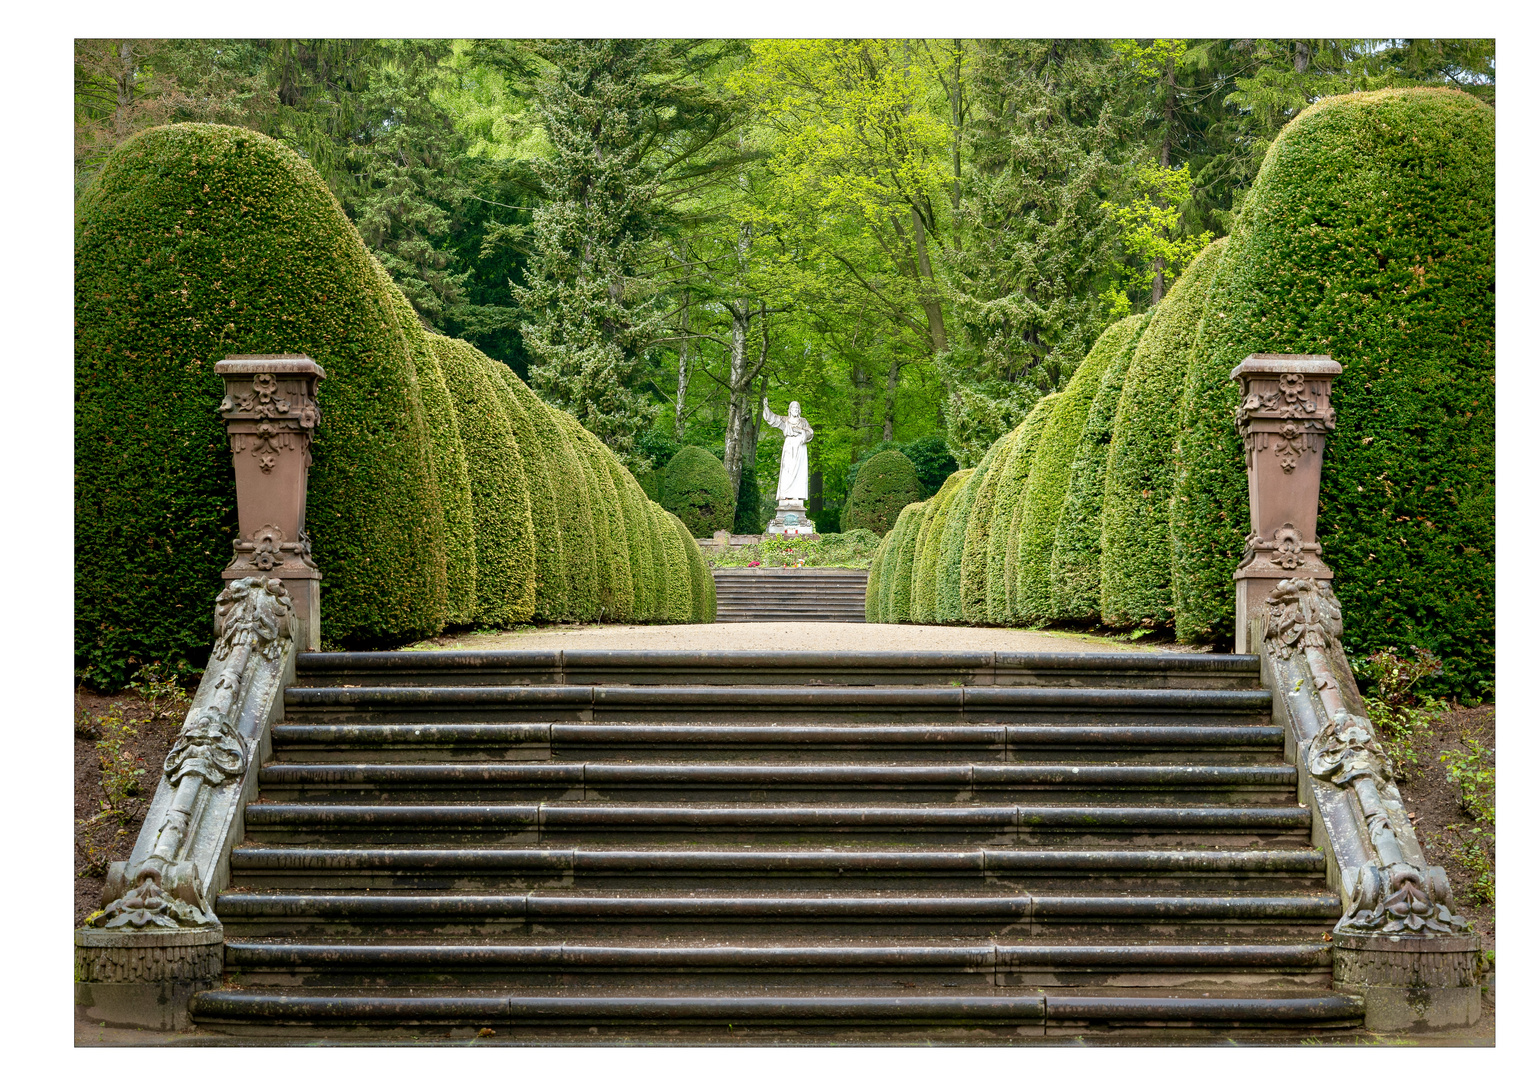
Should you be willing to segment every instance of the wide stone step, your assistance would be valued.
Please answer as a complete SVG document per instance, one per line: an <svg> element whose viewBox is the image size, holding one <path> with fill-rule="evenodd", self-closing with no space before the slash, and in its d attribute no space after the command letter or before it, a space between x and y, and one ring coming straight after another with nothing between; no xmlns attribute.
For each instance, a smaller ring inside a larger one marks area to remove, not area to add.
<svg viewBox="0 0 1528 1080"><path fill-rule="evenodd" d="M298 656L298 672L304 687L343 685L383 685L634 684L735 685L761 684L870 685L896 684L1037 685L1235 689L1258 689L1259 663L1257 656L1114 650L1106 653L1033 653L994 651L844 652L794 650L757 651L529 650L505 651L471 650L305 653Z"/></svg>
<svg viewBox="0 0 1528 1080"><path fill-rule="evenodd" d="M304 722L272 724L272 743L280 759L261 783L303 782L320 774L295 771L301 763L487 761L640 762L659 759L675 763L719 761L741 765L803 765L848 762L870 765L918 764L927 762L1121 765L1174 764L1235 765L1275 764L1283 761L1283 732L1274 726L1186 724L1115 725L853 724L666 724L574 722L527 724L352 723L347 719L300 716Z"/></svg>
<svg viewBox="0 0 1528 1080"><path fill-rule="evenodd" d="M576 721L636 721L660 712L666 722L733 720L741 714L767 712L776 722L870 721L926 723L962 718L1055 725L1094 722L1137 724L1163 719L1180 723L1266 722L1272 696L1265 690L1134 689L1010 686L589 686L545 685L538 686L292 687L285 691L287 722L418 723L545 723Z"/></svg>
<svg viewBox="0 0 1528 1080"><path fill-rule="evenodd" d="M559 927L600 934L663 933L689 935L721 926L755 938L783 933L811 936L842 933L846 927L881 935L911 934L929 926L948 936L1029 935L1048 925L1064 933L1103 922L1115 933L1126 924L1155 927L1287 924L1313 932L1341 915L1341 904L1332 895L1317 891L1276 895L1051 895L1028 892L810 894L799 891L770 894L656 892L642 895L540 890L530 892L481 894L435 893L228 892L218 898L216 912L232 935L277 937L321 928L326 935L383 931L394 934L450 928L453 934L542 933Z"/></svg>
<svg viewBox="0 0 1528 1080"><path fill-rule="evenodd" d="M792 836L803 842L813 837L917 837L923 842L1021 844L1058 836L1127 838L1134 843L1215 841L1219 845L1296 838L1308 842L1311 816L1307 806L1279 806L1045 806L998 804L977 806L869 805L788 806L686 805L552 802L498 805L251 804L246 810L246 835L252 842L315 843L385 837L396 843L438 843L442 835L492 843L534 843L603 838L635 843L648 836L726 836L736 844L773 836Z"/></svg>
<svg viewBox="0 0 1528 1080"><path fill-rule="evenodd" d="M619 800L650 796L682 801L749 800L779 802L865 799L987 801L1022 791L1043 791L1053 797L1080 794L1149 793L1157 802L1215 797L1223 801L1285 802L1295 793L1296 771L1289 765L1161 765L1025 764L861 765L857 764L755 765L640 763L549 764L496 762L476 764L280 764L265 766L260 773L266 797L363 786L384 795L401 788L449 793L450 799L507 800L530 797L564 800Z"/></svg>
<svg viewBox="0 0 1528 1080"><path fill-rule="evenodd" d="M488 882L507 888L549 884L606 888L697 886L757 887L765 884L820 888L823 883L876 883L876 887L916 887L933 879L954 884L1016 879L1035 886L1078 878L1131 882L1131 887L1168 891L1190 879L1214 882L1213 888L1239 891L1282 887L1272 881L1319 888L1326 868L1322 854L1311 850L1035 850L1010 848L862 850L734 849L466 848L268 847L245 845L233 850L231 864L244 888L470 888Z"/></svg>
<svg viewBox="0 0 1528 1080"><path fill-rule="evenodd" d="M1045 985L1184 986L1259 981L1263 986L1330 985L1330 945L1309 942L1185 943L1128 942L1103 945L1042 945L927 938L870 944L855 940L769 945L725 944L685 945L636 939L620 945L574 939L555 943L491 943L455 940L406 943L302 940L228 941L224 970L243 987L471 986L498 985L523 990L542 984L609 991L618 988L721 988L743 976L775 988L810 985L822 991L853 987L966 986Z"/></svg>
<svg viewBox="0 0 1528 1080"><path fill-rule="evenodd" d="M995 989L982 993L952 993L929 990L873 995L803 991L769 994L720 993L707 995L593 995L547 992L508 995L487 990L429 994L400 991L350 995L316 990L287 993L253 990L227 990L198 993L192 1005L194 1019L206 1028L254 1035L301 1025L316 1034L393 1031L472 1036L486 1028L507 1037L590 1038L653 1040L660 1032L679 1042L714 1039L732 1044L747 1038L852 1041L859 1033L875 1041L1033 1042L1036 1036L1074 1037L1087 1031L1101 1034L1162 1033L1164 1027L1224 1028L1241 1034L1350 1028L1362 1024L1363 1004L1353 996L1307 991L1175 995L1152 991L1074 992Z"/></svg>

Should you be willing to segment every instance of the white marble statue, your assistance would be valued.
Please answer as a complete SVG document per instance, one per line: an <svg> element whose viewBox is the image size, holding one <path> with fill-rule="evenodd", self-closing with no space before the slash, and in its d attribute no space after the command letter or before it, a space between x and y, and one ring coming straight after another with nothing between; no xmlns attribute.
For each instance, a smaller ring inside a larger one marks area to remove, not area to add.
<svg viewBox="0 0 1528 1080"><path fill-rule="evenodd" d="M799 401L791 401L786 417L771 412L766 397L763 404L763 417L766 423L782 431L785 437L782 451L777 493L777 503L790 502L804 504L808 497L809 476L806 443L810 442L814 434L812 427L801 414Z"/></svg>

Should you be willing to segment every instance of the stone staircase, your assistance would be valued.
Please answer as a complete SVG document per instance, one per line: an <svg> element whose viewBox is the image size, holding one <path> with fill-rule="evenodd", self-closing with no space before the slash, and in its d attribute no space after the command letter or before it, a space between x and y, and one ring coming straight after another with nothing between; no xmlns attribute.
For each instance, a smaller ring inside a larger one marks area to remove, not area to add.
<svg viewBox="0 0 1528 1080"><path fill-rule="evenodd" d="M813 568L717 568L712 570L717 590L716 622L785 621L863 622L868 570Z"/></svg>
<svg viewBox="0 0 1528 1080"><path fill-rule="evenodd" d="M243 1036L469 1036L490 1027L499 1039L562 1042L1029 1042L1066 1037L1115 1040L1297 1039L1362 1024L1362 1003L1332 991L1329 932L1342 911L1325 875L1254 657L1134 652L1092 656L996 654L626 653L596 652L303 654L289 689L216 913L225 925L225 987L196 996L191 1013L201 1029Z"/></svg>

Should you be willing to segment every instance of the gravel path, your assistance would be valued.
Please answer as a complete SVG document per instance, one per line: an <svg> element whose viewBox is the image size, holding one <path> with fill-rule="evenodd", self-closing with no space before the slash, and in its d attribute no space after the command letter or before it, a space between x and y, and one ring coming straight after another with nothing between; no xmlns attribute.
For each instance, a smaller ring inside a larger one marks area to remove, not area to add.
<svg viewBox="0 0 1528 1080"><path fill-rule="evenodd" d="M856 652L863 651L952 651L959 650L1091 653L1123 650L1158 651L1117 639L1075 633L968 627L820 622L762 622L655 626L549 627L502 633L480 631L431 639L410 648L503 650L530 649L784 650Z"/></svg>

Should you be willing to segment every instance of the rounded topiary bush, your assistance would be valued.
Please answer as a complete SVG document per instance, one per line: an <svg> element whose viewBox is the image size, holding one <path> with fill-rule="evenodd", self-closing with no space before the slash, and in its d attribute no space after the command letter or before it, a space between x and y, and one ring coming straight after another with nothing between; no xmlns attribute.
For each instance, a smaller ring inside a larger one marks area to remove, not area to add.
<svg viewBox="0 0 1528 1080"><path fill-rule="evenodd" d="M1098 619L1100 611L1101 512L1109 449L1119 397L1137 344L1151 320L1152 312L1125 318L1107 328L1093 348L1093 353L1102 353L1104 368L1098 389L1091 402L1066 480L1066 494L1056 529L1050 561L1050 617L1055 620L1078 621Z"/></svg>
<svg viewBox="0 0 1528 1080"><path fill-rule="evenodd" d="M475 622L498 626L531 621L535 604L535 533L523 458L491 367L498 364L466 342L432 334L428 340L441 366L458 419L471 494L477 569Z"/></svg>
<svg viewBox="0 0 1528 1080"><path fill-rule="evenodd" d="M327 369L317 397L324 417L314 437L307 520L315 559L324 572L324 637L348 645L388 644L435 634L453 613L448 588L448 527L440 485L433 463L429 420L418 391L421 370L436 363L428 348L420 356L390 322L389 300L360 237L316 172L292 150L249 130L209 125L178 125L144 131L116 148L77 204L75 263L76 662L100 685L119 685L136 664L156 659L203 661L211 642L210 613L237 526L231 458L217 408L224 389L212 366L228 354L302 352ZM469 532L464 557L475 555Z"/></svg>
<svg viewBox="0 0 1528 1080"><path fill-rule="evenodd" d="M927 509L917 538L910 612L911 622L931 624L937 622L937 576L944 532L948 524L951 505L970 477L972 470L965 470L950 474L936 493L927 502Z"/></svg>
<svg viewBox="0 0 1528 1080"><path fill-rule="evenodd" d="M964 528L964 544L961 555L959 591L959 619L972 624L986 624L990 621L988 609L988 564L997 492L1017 434L1017 429L1006 433L996 441L976 468L972 483L979 485L970 501Z"/></svg>
<svg viewBox="0 0 1528 1080"><path fill-rule="evenodd" d="M842 530L863 528L882 535L894 525L903 506L920 499L920 482L912 462L900 451L888 450L871 457L859 470L853 488L844 508L840 521Z"/></svg>
<svg viewBox="0 0 1528 1080"><path fill-rule="evenodd" d="M1101 522L1101 606L1103 622L1113 626L1164 625L1174 617L1169 529L1169 511L1174 481L1174 442L1177 432L1182 384L1205 307L1205 300L1226 243L1222 238L1203 249L1164 298L1131 359L1116 414L1105 480Z"/></svg>
<svg viewBox="0 0 1528 1080"><path fill-rule="evenodd" d="M1026 625L1048 622L1051 617L1051 559L1062 509L1067 497L1071 466L1092 405L1113 355L1119 333L1114 325L1106 329L1070 378L1038 443L1025 485L1018 543L1018 567L1011 613L1015 623Z"/></svg>
<svg viewBox="0 0 1528 1080"><path fill-rule="evenodd" d="M904 515L900 515L898 524L905 534L897 550L897 559L888 594L889 600L889 622L905 623L912 621L912 591L916 565L917 541L928 512L928 502L921 502L908 505Z"/></svg>
<svg viewBox="0 0 1528 1080"><path fill-rule="evenodd" d="M692 536L709 538L718 530L732 530L735 517L735 497L730 478L723 463L701 447L687 446L679 450L667 465L664 476L662 505L684 523Z"/></svg>
<svg viewBox="0 0 1528 1080"><path fill-rule="evenodd" d="M1237 393L1228 372L1251 353L1324 353L1345 366L1331 390L1337 428L1326 442L1318 536L1344 606L1344 646L1355 656L1389 644L1428 646L1446 661L1439 689L1470 695L1488 691L1494 682L1494 413L1495 194L1494 111L1468 95L1451 90L1409 89L1339 96L1310 107L1286 127L1270 149L1233 232L1209 300L1186 391L1172 533L1179 636L1189 640L1229 640L1234 622L1232 577L1249 523L1242 447L1232 422Z"/></svg>
<svg viewBox="0 0 1528 1080"><path fill-rule="evenodd" d="M1001 580L994 575L988 584L989 617L992 622L1009 626L1018 620L1015 602L1017 590L1023 519L1022 511L1030 489L1029 481L1032 466L1060 394L1052 393L1036 403L1017 430L1012 450L1004 469L990 545L993 563L1001 551L1003 563Z"/></svg>
<svg viewBox="0 0 1528 1080"><path fill-rule="evenodd" d="M939 490L948 476L957 471L959 467L944 438L939 435L929 435L900 447L901 452L911 461L918 476L921 491L924 496L930 496Z"/></svg>

